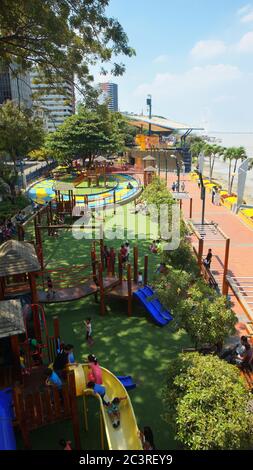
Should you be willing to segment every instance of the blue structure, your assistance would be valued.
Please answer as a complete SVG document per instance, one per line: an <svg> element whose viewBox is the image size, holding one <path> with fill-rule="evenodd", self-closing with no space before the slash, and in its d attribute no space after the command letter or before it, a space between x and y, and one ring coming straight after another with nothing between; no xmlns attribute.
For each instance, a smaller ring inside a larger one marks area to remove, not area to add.
<svg viewBox="0 0 253 470"><path fill-rule="evenodd" d="M165 310L158 299L152 297L154 296L154 292L151 287L147 286L143 288L137 290L134 294L140 301L152 318L155 323L160 326L164 326L168 324L173 318L170 314L170 312Z"/></svg>
<svg viewBox="0 0 253 470"><path fill-rule="evenodd" d="M137 387L133 380L131 376L117 376L118 380L122 383L126 390L131 390Z"/></svg>
<svg viewBox="0 0 253 470"><path fill-rule="evenodd" d="M16 441L13 426L13 410L12 389L8 388L0 391L0 450L16 450Z"/></svg>

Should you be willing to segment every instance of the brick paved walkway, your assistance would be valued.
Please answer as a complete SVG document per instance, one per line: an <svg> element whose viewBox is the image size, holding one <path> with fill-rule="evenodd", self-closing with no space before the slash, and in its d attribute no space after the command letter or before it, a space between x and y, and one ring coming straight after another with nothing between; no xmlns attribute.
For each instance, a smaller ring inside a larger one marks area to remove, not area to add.
<svg viewBox="0 0 253 470"><path fill-rule="evenodd" d="M234 277L252 277L251 283L253 287L253 230L248 226L236 215L223 206L216 206L212 204L210 193L206 192L206 204L205 217L206 221L218 223L219 226L230 239L230 250L228 275ZM211 270L220 284L223 274L224 247L225 243L214 241L206 241L204 245L204 254L207 254L208 248L212 248L213 256ZM189 175L181 176L181 180L185 181L186 190L193 199L193 204L192 221L201 223L202 203L200 196L200 190L196 182L191 180ZM233 308L239 320L238 327L241 335L244 330L244 324L250 320L244 312L236 298L230 291ZM184 200L182 209L186 218L189 219L189 210L190 204L188 200ZM168 177L168 187L171 188L172 181L176 181L176 176L171 173ZM253 302L253 297L247 299ZM253 293L248 293L248 295L253 295Z"/></svg>

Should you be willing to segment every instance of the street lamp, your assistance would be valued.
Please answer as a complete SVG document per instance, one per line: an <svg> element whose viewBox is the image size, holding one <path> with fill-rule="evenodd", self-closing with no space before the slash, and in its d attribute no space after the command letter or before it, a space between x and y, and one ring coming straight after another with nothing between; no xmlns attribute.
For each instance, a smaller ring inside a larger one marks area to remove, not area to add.
<svg viewBox="0 0 253 470"><path fill-rule="evenodd" d="M205 205L206 193L206 189L203 182L203 178L204 160L204 154L202 153L200 153L198 159L198 173L201 186L201 191L202 209L202 217L201 222L203 226L205 222Z"/></svg>
<svg viewBox="0 0 253 470"><path fill-rule="evenodd" d="M173 154L172 156L171 154L171 158L175 160L177 172L178 184L177 182L178 186L178 193L180 190L180 166L177 156L176 156Z"/></svg>

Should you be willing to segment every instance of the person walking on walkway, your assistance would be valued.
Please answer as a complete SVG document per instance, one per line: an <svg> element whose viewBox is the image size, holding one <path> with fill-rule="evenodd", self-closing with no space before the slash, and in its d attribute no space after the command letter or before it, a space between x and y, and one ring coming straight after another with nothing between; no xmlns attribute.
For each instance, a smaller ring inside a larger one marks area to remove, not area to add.
<svg viewBox="0 0 253 470"><path fill-rule="evenodd" d="M207 267L209 270L210 268L211 263L212 259L212 249L210 249L209 248L208 253L206 257L203 262L206 268Z"/></svg>

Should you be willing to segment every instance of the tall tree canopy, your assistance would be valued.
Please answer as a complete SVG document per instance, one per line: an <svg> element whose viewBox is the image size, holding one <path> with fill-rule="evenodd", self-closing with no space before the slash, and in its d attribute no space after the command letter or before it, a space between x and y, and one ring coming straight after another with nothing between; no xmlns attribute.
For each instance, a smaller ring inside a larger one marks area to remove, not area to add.
<svg viewBox="0 0 253 470"><path fill-rule="evenodd" d="M14 168L16 171L16 164L18 159L26 156L29 151L39 148L42 144L44 139L44 132L42 120L36 116L28 109L21 109L12 101L6 101L0 108L0 151L9 156L12 160L14 164Z"/></svg>
<svg viewBox="0 0 253 470"><path fill-rule="evenodd" d="M7 66L13 62L19 65L22 70L28 70L36 65L48 83L55 83L59 77L67 82L72 81L73 73L77 77L81 88L87 92L91 91L90 82L92 78L90 74L90 67L99 61L102 65L101 72L105 73L104 64L110 64L110 72L115 75L120 75L126 70L123 63L113 63L115 56L121 55L132 56L134 51L128 44L128 38L119 22L115 19L107 16L106 9L110 0L0 0L0 57Z"/></svg>
<svg viewBox="0 0 253 470"><path fill-rule="evenodd" d="M250 449L252 445L253 434L252 429L252 414L248 408L249 396L248 391L244 385L237 368L214 356L203 356L196 353L180 354L169 367L167 381L163 391L164 418L169 425L173 424L175 429L175 436L181 443L185 449L196 450L213 450Z"/></svg>
<svg viewBox="0 0 253 470"><path fill-rule="evenodd" d="M120 113L113 113L109 111L106 105L100 105L94 110L87 109L83 106L80 106L77 114L67 118L61 126L53 133L49 134L46 143L46 150L55 158L61 161L70 162L74 159L82 158L91 160L98 152L105 155L124 150L125 144L126 123Z"/></svg>

